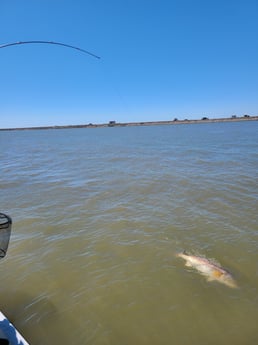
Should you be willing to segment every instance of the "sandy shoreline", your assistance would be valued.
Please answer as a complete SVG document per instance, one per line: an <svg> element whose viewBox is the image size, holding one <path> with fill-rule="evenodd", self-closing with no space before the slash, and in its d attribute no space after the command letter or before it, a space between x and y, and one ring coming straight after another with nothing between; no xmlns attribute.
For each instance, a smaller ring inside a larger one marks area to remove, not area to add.
<svg viewBox="0 0 258 345"><path fill-rule="evenodd" d="M163 121L131 122L123 123L112 121L108 123L98 124L88 123L90 124L72 125L50 126L31 127L11 128L0 128L0 131L26 130L39 130L58 129L81 128L94 128L111 127L144 126L167 125L193 124L199 124L225 122L229 122L252 121L258 121L258 116L244 116L242 117L221 118L207 119L209 118L190 120L175 120Z"/></svg>

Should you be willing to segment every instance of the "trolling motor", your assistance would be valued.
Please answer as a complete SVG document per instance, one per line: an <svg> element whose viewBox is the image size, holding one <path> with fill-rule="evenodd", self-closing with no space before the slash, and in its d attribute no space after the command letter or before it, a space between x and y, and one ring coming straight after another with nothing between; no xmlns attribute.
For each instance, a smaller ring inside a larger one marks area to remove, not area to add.
<svg viewBox="0 0 258 345"><path fill-rule="evenodd" d="M11 217L8 216L8 215L1 213L0 214L0 259L5 257L8 248L11 231L12 221Z"/></svg>

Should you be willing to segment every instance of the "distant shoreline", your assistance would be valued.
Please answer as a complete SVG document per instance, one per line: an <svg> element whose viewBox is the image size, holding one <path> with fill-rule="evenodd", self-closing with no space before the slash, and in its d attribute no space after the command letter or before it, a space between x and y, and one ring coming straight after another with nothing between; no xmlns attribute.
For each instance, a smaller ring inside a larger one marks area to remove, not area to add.
<svg viewBox="0 0 258 345"><path fill-rule="evenodd" d="M90 124L72 125L48 126L31 127L11 128L0 128L0 131L6 131L29 130L38 130L61 129L84 128L92 128L115 127L119 127L140 126L144 126L167 125L193 124L215 123L222 122L229 122L252 121L258 121L258 116L252 116L246 115L241 117L219 118L210 119L205 117L201 119L187 120L189 119L181 120L177 119L166 121L154 121L136 122L132 122L122 123L114 121L109 121L109 123L98 124L88 123Z"/></svg>

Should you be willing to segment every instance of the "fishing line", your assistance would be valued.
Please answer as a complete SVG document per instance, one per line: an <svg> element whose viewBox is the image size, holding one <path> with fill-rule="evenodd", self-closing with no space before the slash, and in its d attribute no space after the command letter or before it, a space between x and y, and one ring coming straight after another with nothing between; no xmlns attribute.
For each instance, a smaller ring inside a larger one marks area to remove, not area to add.
<svg viewBox="0 0 258 345"><path fill-rule="evenodd" d="M22 45L29 44L45 44L62 46L68 48L70 48L91 56L97 59L101 58L97 55L91 52L80 47L74 46L66 43L53 41L37 40L31 40L29 41L24 41L12 42L0 45L0 48L7 48L9 47ZM112 78L108 78L110 86L111 90L112 89L116 96L119 100L123 108L127 108L127 111L129 107L117 86L118 85L114 85L114 83L110 81L111 79ZM100 67L104 69L104 66Z"/></svg>
<svg viewBox="0 0 258 345"><path fill-rule="evenodd" d="M116 77L111 68L110 68L106 65L106 61L103 62L105 63L100 64L100 69L102 70L102 74L105 76L106 80L105 84L109 92L113 94L113 96L117 101L112 103L112 108L113 110L114 109L114 113L109 120L114 120L117 122L124 122L117 118L116 117L116 116L120 116L121 110L121 109L125 110L128 114L129 115L131 111L131 107L121 89L121 80L119 84L115 79L116 79ZM114 108L118 108L116 111Z"/></svg>

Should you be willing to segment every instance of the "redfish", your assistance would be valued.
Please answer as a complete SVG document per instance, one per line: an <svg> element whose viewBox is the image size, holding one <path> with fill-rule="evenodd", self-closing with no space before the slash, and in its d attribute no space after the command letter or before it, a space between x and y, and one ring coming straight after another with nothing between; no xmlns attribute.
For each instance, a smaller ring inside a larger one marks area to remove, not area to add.
<svg viewBox="0 0 258 345"><path fill-rule="evenodd" d="M176 256L186 260L185 266L189 267L193 267L194 268L202 274L205 275L208 281L217 281L228 286L229 287L233 288L237 288L237 286L236 282L232 276L229 272L218 265L212 262L212 261L202 257L191 255L187 253L185 251L183 252L176 255Z"/></svg>

